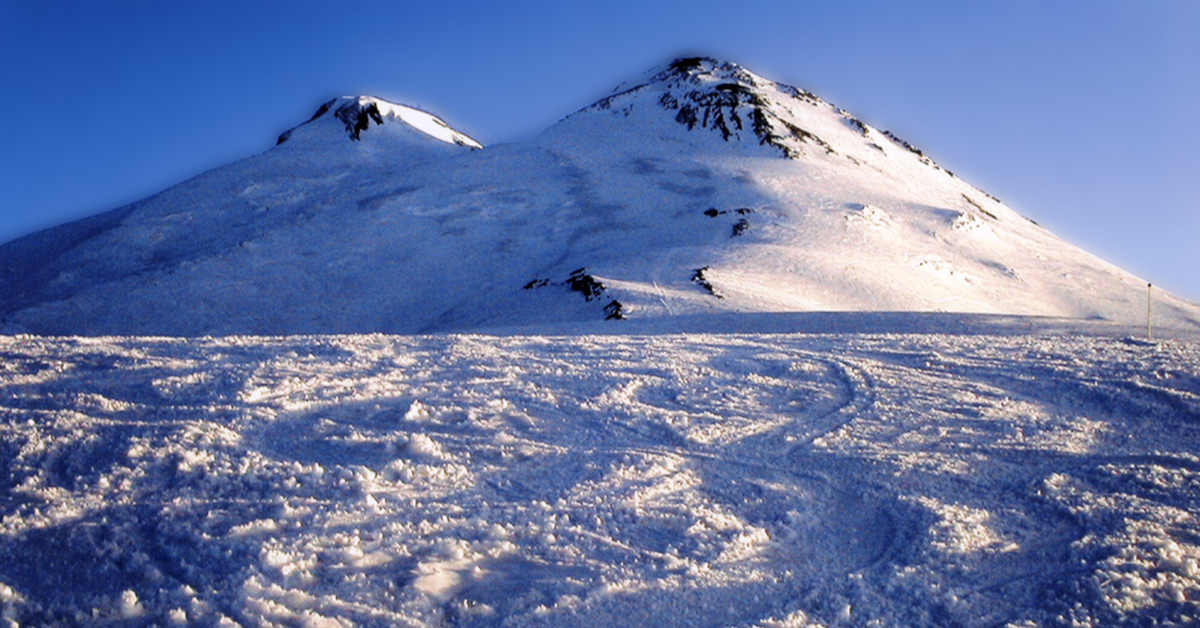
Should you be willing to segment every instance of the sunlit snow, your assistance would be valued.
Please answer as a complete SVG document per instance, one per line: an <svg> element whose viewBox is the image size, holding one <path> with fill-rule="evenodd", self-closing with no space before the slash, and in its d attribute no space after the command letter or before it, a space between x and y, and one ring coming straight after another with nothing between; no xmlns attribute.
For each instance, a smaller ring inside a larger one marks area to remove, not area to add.
<svg viewBox="0 0 1200 628"><path fill-rule="evenodd" d="M0 340L0 516L0 601L5 619L21 624L110 622L266 625L550 626L1109 625L1188 622L1199 614L1200 344L1181 340L1150 342L1106 335L1009 332L1000 324L985 335L929 333L351 336L198 339L9 337Z"/></svg>

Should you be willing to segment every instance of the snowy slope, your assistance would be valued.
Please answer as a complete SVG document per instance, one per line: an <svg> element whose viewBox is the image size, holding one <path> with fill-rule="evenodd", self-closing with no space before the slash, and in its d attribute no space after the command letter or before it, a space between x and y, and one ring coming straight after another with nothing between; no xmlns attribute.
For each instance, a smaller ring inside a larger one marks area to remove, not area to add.
<svg viewBox="0 0 1200 628"><path fill-rule="evenodd" d="M603 174L593 203L616 214L612 222L628 224L649 215L659 257L637 254L642 238L623 238L630 246L613 270L598 269L641 294L641 306L671 313L716 307L740 311L895 310L1015 313L1131 321L1144 320L1146 283L1066 243L935 164L918 149L801 90L768 81L733 64L706 59L682 59L652 75L648 81L568 117L543 135L544 144ZM717 304L687 283L687 268L705 268L704 278L723 299ZM1178 314L1194 329L1197 310L1170 298L1168 303L1186 308ZM698 215L703 207L719 210L707 223ZM729 239L739 222L746 226L739 239Z"/></svg>
<svg viewBox="0 0 1200 628"><path fill-rule="evenodd" d="M181 339L0 337L0 617L7 625L400 626L822 627L827 626L1186 626L1200 619L1200 349L1195 341L1146 342L1113 336L1008 334L1000 324L991 334L725 334L494 337L474 335Z"/></svg>
<svg viewBox="0 0 1200 628"><path fill-rule="evenodd" d="M453 331L600 320L802 311L942 311L1086 318L1138 325L1146 318L1145 282L1068 244L941 168L917 149L802 91L766 80L736 65L708 59L680 59L555 124L530 142L479 149L478 144L426 113L366 97L333 100L267 152L211 171L128 207L17 240L0 248L0 332L179 335ZM1200 308L1160 291L1154 308L1158 325L1190 330L1200 329Z"/></svg>

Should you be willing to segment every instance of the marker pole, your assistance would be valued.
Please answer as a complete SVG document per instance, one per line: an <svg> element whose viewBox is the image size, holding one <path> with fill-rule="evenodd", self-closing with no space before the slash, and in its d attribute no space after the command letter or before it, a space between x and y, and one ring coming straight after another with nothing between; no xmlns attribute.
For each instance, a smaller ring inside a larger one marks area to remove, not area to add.
<svg viewBox="0 0 1200 628"><path fill-rule="evenodd" d="M1146 331L1148 340L1152 340L1152 327L1151 323L1152 319L1152 284L1148 283L1147 286L1147 308Z"/></svg>

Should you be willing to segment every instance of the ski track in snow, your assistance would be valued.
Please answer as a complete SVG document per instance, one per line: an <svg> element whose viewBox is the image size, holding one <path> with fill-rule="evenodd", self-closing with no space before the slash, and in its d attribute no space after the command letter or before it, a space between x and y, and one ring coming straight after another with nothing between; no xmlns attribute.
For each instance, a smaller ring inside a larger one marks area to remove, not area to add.
<svg viewBox="0 0 1200 628"><path fill-rule="evenodd" d="M12 624L403 626L877 626L1186 625L1200 614L1200 448L1200 344L1182 340L1147 342L1099 336L886 334L663 334L640 336L393 336L233 337L201 339L0 337L0 617Z"/></svg>

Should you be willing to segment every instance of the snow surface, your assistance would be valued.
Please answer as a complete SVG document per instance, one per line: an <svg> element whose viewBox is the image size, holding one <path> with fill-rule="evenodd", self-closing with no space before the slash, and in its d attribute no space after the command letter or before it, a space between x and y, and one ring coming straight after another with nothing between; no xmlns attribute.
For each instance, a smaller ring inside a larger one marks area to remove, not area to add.
<svg viewBox="0 0 1200 628"><path fill-rule="evenodd" d="M804 91L767 80L738 66L709 59L682 59L655 71L634 86L568 116L529 142L478 149L430 115L367 97L335 99L266 153L207 172L136 204L0 245L0 333L175 335L457 332L621 317L627 321L752 312L845 311L963 312L1064 317L1145 324L1147 283L1057 238L939 166L919 150ZM1200 307L1164 292L1154 291L1155 325L1200 332Z"/></svg>
<svg viewBox="0 0 1200 628"><path fill-rule="evenodd" d="M741 333L234 337L185 339L0 337L0 615L9 625L482 626L1045 626L1188 625L1200 617L1200 342L1179 339L1150 342L1091 327L1036 319L873 314L789 317L793 327L845 324L910 333L751 333L763 318L740 318Z"/></svg>
<svg viewBox="0 0 1200 628"><path fill-rule="evenodd" d="M1200 614L1200 306L1154 292L1155 341L1145 340L1146 282L1067 244L940 167L920 150L807 93L713 59L679 59L562 120L529 142L484 148L428 114L368 97L336 98L265 153L202 174L141 202L0 245L0 389L0 621L8 625L407 626L1054 626L1191 625Z"/></svg>

